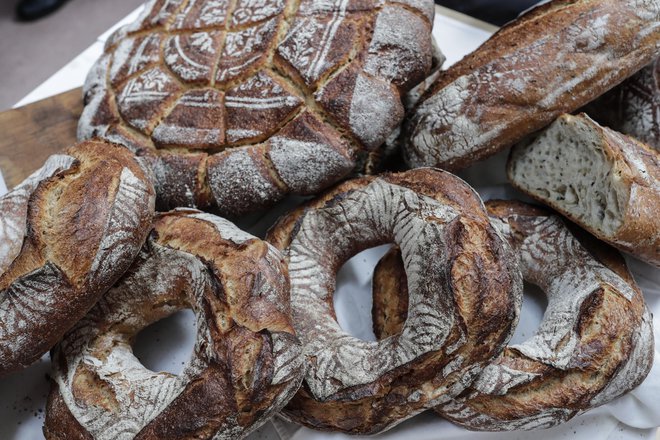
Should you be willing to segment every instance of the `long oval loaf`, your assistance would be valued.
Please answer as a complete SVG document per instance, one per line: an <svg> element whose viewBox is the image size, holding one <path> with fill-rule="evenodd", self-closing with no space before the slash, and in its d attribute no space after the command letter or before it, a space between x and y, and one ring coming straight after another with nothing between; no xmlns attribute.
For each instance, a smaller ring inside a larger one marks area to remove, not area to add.
<svg viewBox="0 0 660 440"><path fill-rule="evenodd" d="M503 28L477 50L440 75L435 85L423 97L406 126L405 158L410 166L438 166L449 169L463 168L521 140L527 135L547 125L562 113L574 111L621 82L657 57L660 50L660 2L652 0L555 0L531 11Z"/></svg>
<svg viewBox="0 0 660 440"><path fill-rule="evenodd" d="M549 127L530 141L517 145L512 151L507 168L508 178L514 186L536 199L550 206L575 222L599 238L660 268L660 154L643 143L605 127L600 126L586 115L582 114L577 116L563 115Z"/></svg>

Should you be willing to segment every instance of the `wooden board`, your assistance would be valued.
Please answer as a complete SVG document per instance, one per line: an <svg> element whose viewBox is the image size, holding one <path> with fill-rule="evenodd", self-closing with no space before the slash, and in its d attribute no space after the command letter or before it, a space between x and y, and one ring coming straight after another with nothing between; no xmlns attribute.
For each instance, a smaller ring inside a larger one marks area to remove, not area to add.
<svg viewBox="0 0 660 440"><path fill-rule="evenodd" d="M78 88L16 109L0 112L0 169L8 188L12 188L35 170L40 167L48 156L69 146L76 142L76 128L78 119L82 111L82 90Z"/></svg>

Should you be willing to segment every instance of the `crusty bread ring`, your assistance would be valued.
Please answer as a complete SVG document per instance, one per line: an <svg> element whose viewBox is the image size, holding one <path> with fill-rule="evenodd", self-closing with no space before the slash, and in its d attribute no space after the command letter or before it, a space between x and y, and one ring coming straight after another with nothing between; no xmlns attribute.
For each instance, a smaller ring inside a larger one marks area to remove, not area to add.
<svg viewBox="0 0 660 440"><path fill-rule="evenodd" d="M51 156L43 167L6 195L0 198L0 376L30 365L51 348L74 323L80 319L128 267L146 238L153 215L155 195L151 179L146 175L137 159L123 147L103 142L89 141L70 148L62 154Z"/></svg>
<svg viewBox="0 0 660 440"><path fill-rule="evenodd" d="M242 231L224 219L193 210L179 210L157 216L151 234L142 251L127 273L65 337L52 352L54 371L44 431L47 439L196 439L241 438L277 412L298 389L303 375L302 347L291 326L287 269L279 252L268 244ZM196 316L198 338L191 358L180 375L149 371L133 354L130 341L146 326L185 308L191 308Z"/></svg>
<svg viewBox="0 0 660 440"><path fill-rule="evenodd" d="M282 219L269 233L269 238L279 249L285 249L289 264L294 325L304 343L309 366L303 386L283 412L294 421L317 429L342 431L357 434L375 434L460 393L508 341L517 321L521 297L522 281L508 246L490 224L481 200L470 187L457 177L440 170L420 169L397 174L351 180ZM401 332L378 342L362 341L347 334L338 326L332 304L336 273L343 263L362 249L395 241L403 250L411 293L409 318Z"/></svg>
<svg viewBox="0 0 660 440"><path fill-rule="evenodd" d="M548 306L538 332L524 343L507 347L499 358L485 368L477 380L456 399L437 408L441 415L469 429L495 431L544 428L551 427L593 407L604 404L639 385L648 373L653 362L653 337L651 317L640 292L620 255L615 250L576 230L574 236L560 218L545 211L519 202L495 201L486 204L495 224L507 238L518 254L525 280L542 288L548 297ZM374 310L380 313L374 321L376 335L383 337L397 331L397 321L405 320L405 311L390 303L389 298L400 296L400 283L405 287L405 276L399 271L402 263L399 255L392 254L380 262L374 277ZM390 284L381 283L385 278L398 289L393 291ZM391 280L392 274L398 275L398 280Z"/></svg>

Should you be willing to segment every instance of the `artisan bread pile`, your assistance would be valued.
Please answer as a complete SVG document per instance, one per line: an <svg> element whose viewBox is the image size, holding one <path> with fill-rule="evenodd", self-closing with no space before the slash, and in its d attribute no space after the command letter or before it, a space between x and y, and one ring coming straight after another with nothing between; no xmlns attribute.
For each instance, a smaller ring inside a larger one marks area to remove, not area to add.
<svg viewBox="0 0 660 440"><path fill-rule="evenodd" d="M655 79L654 60L660 56L660 3L646 0L555 0L527 12L447 71L437 70L442 59L432 43L433 3L429 1L150 0L137 21L116 31L88 77L78 135L82 142L49 159L43 167L0 199L0 377L28 366L51 349L52 370L44 433L47 439L232 439L245 437L275 415L310 428L353 434L378 434L427 409L467 429L493 431L527 430L554 426L631 391L647 377L654 360L653 320L640 290L615 247L660 268L660 155L642 142L657 139L652 134L639 140L598 124L585 113L600 107L591 101L613 88L601 101L621 97L616 128L640 136L639 127L655 127L656 82L644 88L645 111L638 115L636 78ZM339 326L333 304L338 269L359 251L387 243L394 245L375 268L373 286L374 343L353 337ZM194 311L197 336L192 355L179 375L150 371L133 353L132 342L145 327L185 308ZM445 169L461 169L506 147L512 147L506 171L513 186L556 211L517 201L483 201L469 184ZM264 240L251 235L217 214L236 218L270 206L288 194L315 195L274 222ZM522 344L510 344L520 317L524 282L539 286L549 302L539 329ZM401 154L411 169L395 173L380 169L386 154ZM601 121L615 121L594 110L592 116ZM619 83L647 65L652 65L615 89Z"/></svg>

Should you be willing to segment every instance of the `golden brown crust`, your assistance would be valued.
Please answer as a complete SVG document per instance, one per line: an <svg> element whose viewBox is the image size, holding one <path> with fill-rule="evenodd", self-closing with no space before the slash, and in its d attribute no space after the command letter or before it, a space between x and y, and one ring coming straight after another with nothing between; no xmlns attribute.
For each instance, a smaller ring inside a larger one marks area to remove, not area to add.
<svg viewBox="0 0 660 440"><path fill-rule="evenodd" d="M317 429L363 434L378 433L460 391L508 340L518 316L520 284L515 265L505 244L490 225L480 200L471 188L454 176L441 170L421 169L406 172L351 180L340 185L281 219L268 233L268 240L286 250L292 282L292 301L294 324L301 338L306 342L309 367L303 386L283 413L295 421ZM346 335L338 329L331 304L335 273L348 258L364 248L393 241L404 249L418 249L410 254L410 281L417 290L409 305L414 314L405 331L375 344L361 341ZM406 347L406 354L399 353L399 344ZM447 318L436 317L436 313L448 314ZM442 341L436 340L439 334L445 335Z"/></svg>
<svg viewBox="0 0 660 440"><path fill-rule="evenodd" d="M533 429L552 426L590 408L603 404L638 385L648 373L653 360L653 340L650 316L642 296L620 254L587 234L577 230L579 242L567 234L566 229L551 212L519 202L507 201L489 201L486 205L490 215L519 254L525 280L546 288L550 303L544 321L553 320L552 315L561 311L553 304L562 294L556 288L567 290L564 302L579 301L573 319L565 322L555 319L553 333L568 331L557 345L555 354L548 356L531 347L530 342L543 333L546 323L542 323L538 334L524 343L506 348L473 384L452 402L438 406L437 412L468 429L489 430ZM373 321L384 338L400 330L396 323L406 319L405 311L395 309L390 300L401 293L390 290L397 280L387 280L388 276L399 274L402 266L400 254L393 250L380 262L374 277L374 303L380 305L381 315ZM565 277L578 267L577 278ZM563 307L565 313L570 313L569 307ZM592 271L600 273L594 279ZM533 249L537 245L540 254Z"/></svg>
<svg viewBox="0 0 660 440"><path fill-rule="evenodd" d="M435 84L423 97L406 126L407 142L404 147L407 162L412 166L439 166L449 169L460 169L507 147L546 125L562 113L574 111L627 78L657 57L660 49L660 7L657 3L638 0L554 0L527 13L499 31L478 49L441 74Z"/></svg>
<svg viewBox="0 0 660 440"><path fill-rule="evenodd" d="M51 156L44 167L0 200L3 210L0 245L0 371L1 375L31 364L56 343L68 329L86 313L105 290L115 282L128 267L146 238L153 214L155 195L152 182L133 155L123 147L102 141L88 141L70 148L60 155Z"/></svg>
<svg viewBox="0 0 660 440"><path fill-rule="evenodd" d="M201 0L153 1L136 21L115 32L106 44L104 53L91 70L84 87L86 105L79 124L78 138L99 136L121 143L140 155L152 155L160 207L171 208L182 204L217 209L221 214L233 216L269 206L290 193L303 194L315 193L368 166L360 159L379 147L403 119L402 96L429 73L432 62L431 30L433 11L431 0L383 2L372 0L334 0L326 3L288 0L218 2L203 6ZM258 158L245 151L264 153Z"/></svg>
<svg viewBox="0 0 660 440"><path fill-rule="evenodd" d="M147 244L126 274L53 350L53 383L45 427L49 440L75 438L113 439L118 437L142 439L182 438L225 439L242 437L265 421L282 407L298 388L303 374L301 344L294 334L290 316L288 276L283 258L272 246L240 230L224 219L194 210L177 210L157 216ZM191 308L196 315L197 339L192 356L179 375L149 371L133 355L130 346L135 336L146 326L185 308Z"/></svg>

